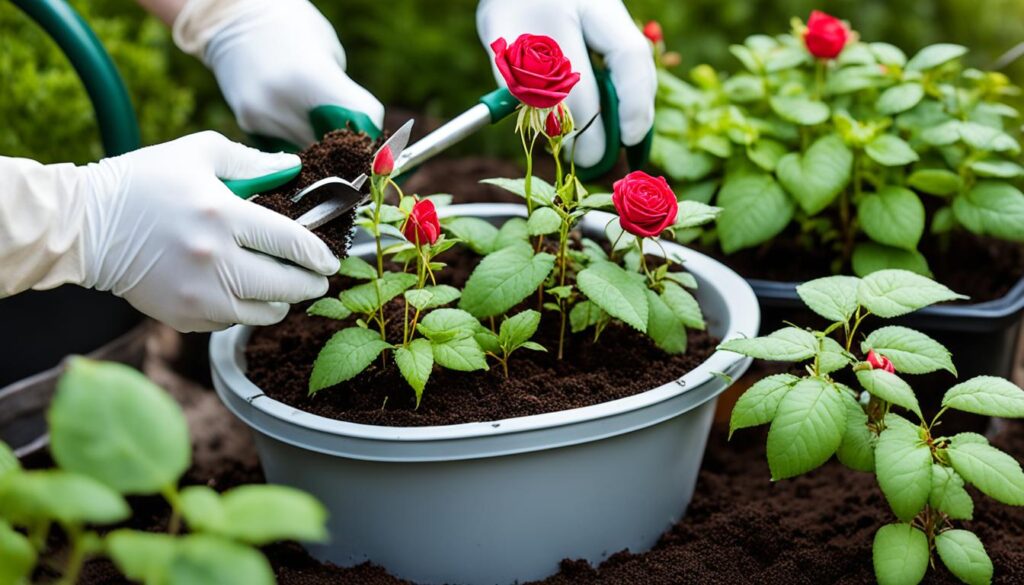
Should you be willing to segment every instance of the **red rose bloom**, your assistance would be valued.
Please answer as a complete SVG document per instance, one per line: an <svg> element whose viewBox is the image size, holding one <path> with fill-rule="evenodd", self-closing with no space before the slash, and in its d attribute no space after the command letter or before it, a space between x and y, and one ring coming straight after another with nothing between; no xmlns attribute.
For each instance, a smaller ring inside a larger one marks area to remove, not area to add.
<svg viewBox="0 0 1024 585"><path fill-rule="evenodd" d="M411 242L419 246L436 243L441 231L436 210L432 200L421 200L416 203L402 228L403 235Z"/></svg>
<svg viewBox="0 0 1024 585"><path fill-rule="evenodd" d="M634 171L613 184L613 204L620 217L620 226L626 231L639 237L654 237L675 223L678 211L678 202L675 195L663 177L653 177L641 171Z"/></svg>
<svg viewBox="0 0 1024 585"><path fill-rule="evenodd" d="M495 62L512 95L525 104L537 108L550 108L563 101L580 78L579 73L572 71L570 62L563 54L558 44L550 36L523 34L509 46L502 37L496 40L490 45L495 54Z"/></svg>
<svg viewBox="0 0 1024 585"><path fill-rule="evenodd" d="M663 40L663 33L661 25L657 21L651 20L646 23L642 30L645 37L649 39L652 43L657 44Z"/></svg>
<svg viewBox="0 0 1024 585"><path fill-rule="evenodd" d="M811 13L807 23L807 28L804 34L804 42L809 52L814 56L821 59L833 59L840 54L850 37L850 31L844 23L834 17L816 10Z"/></svg>
<svg viewBox="0 0 1024 585"><path fill-rule="evenodd" d="M374 175L383 176L390 175L394 169L394 161L393 154L389 146L384 146L377 154L374 159L372 166L372 172Z"/></svg>
<svg viewBox="0 0 1024 585"><path fill-rule="evenodd" d="M890 373L895 373L895 368L893 363L887 358L876 353L872 350L869 350L866 361L870 365L872 369L881 369Z"/></svg>

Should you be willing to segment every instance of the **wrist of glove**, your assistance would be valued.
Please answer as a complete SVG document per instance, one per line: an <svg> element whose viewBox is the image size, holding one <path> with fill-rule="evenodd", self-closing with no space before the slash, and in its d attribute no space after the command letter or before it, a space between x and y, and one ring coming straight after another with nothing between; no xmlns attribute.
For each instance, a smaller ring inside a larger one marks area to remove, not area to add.
<svg viewBox="0 0 1024 585"><path fill-rule="evenodd" d="M339 261L318 237L288 218L233 195L219 179L252 178L300 165L295 155L262 153L233 142L214 132L204 132L83 167L75 196L84 200L78 252L84 264L80 285L108 291L124 298L139 310L182 331L211 331L239 323L262 325L278 322L287 314L288 304L322 296L328 288L326 276L337 272Z"/></svg>
<svg viewBox="0 0 1024 585"><path fill-rule="evenodd" d="M369 124L382 129L384 109L380 101L345 74L346 56L333 27L308 0L189 0L175 21L173 28L175 43L183 50L199 57L212 71L241 128L251 134L285 140L301 148L313 143L326 128L314 129L310 113L325 106L338 107L365 115Z"/></svg>
<svg viewBox="0 0 1024 585"><path fill-rule="evenodd" d="M545 0L481 0L477 12L477 27L481 42L489 49L491 43L498 38L505 38L510 44L520 35L526 33L549 36L557 42L572 64L572 69L580 73L580 79L565 101L578 124L583 125L600 112L600 94L589 56L590 49L602 55L619 98L619 125L623 143L628 147L643 141L653 124L657 77L651 46L633 21L621 0L562 0L556 3ZM601 160L605 149L605 131L601 124L594 124L576 139L575 158L578 164L589 167ZM497 83L504 85L504 80L494 64L492 55L492 65Z"/></svg>

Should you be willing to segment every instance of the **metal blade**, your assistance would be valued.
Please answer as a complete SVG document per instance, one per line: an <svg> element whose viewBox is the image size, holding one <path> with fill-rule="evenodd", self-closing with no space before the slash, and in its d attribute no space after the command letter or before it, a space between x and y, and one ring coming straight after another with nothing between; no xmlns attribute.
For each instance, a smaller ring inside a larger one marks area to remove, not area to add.
<svg viewBox="0 0 1024 585"><path fill-rule="evenodd" d="M318 228L368 201L370 194L363 194L360 190L367 179L367 175L363 174L351 182L335 177L329 177L316 182L304 189L301 194L306 195L313 191L330 193L329 198L296 219L299 224L311 230Z"/></svg>
<svg viewBox="0 0 1024 585"><path fill-rule="evenodd" d="M414 120L410 119L391 135L385 143L374 154L374 160L376 160L377 155L386 148L390 148L393 160L397 160L401 155L408 144L412 128L414 124Z"/></svg>
<svg viewBox="0 0 1024 585"><path fill-rule="evenodd" d="M490 110L483 104L478 104L471 108L406 148L401 156L395 156L395 169L392 176L398 176L409 171L484 127L491 123Z"/></svg>

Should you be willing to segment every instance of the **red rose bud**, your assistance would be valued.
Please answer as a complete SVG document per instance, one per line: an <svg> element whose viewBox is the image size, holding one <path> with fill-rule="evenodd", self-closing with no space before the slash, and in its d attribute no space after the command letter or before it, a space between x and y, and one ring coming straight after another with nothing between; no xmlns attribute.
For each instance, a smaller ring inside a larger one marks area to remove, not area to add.
<svg viewBox="0 0 1024 585"><path fill-rule="evenodd" d="M833 59L840 54L850 37L850 31L844 23L834 17L816 10L810 14L804 36L804 42L809 52L814 56L821 59Z"/></svg>
<svg viewBox="0 0 1024 585"><path fill-rule="evenodd" d="M869 350L866 361L870 365L872 369L881 369L890 373L895 373L895 368L893 363L887 358L874 352L873 350Z"/></svg>
<svg viewBox="0 0 1024 585"><path fill-rule="evenodd" d="M560 118L558 114L558 108L550 110L545 122L545 133L548 137L553 138L560 137L562 133L562 126Z"/></svg>
<svg viewBox="0 0 1024 585"><path fill-rule="evenodd" d="M496 40L490 45L495 55L495 62L512 95L528 106L536 108L550 108L563 101L580 78L580 74L572 71L571 63L564 55L559 45L550 36L523 34L509 46L503 37Z"/></svg>
<svg viewBox="0 0 1024 585"><path fill-rule="evenodd" d="M411 211L402 228L403 235L410 241L419 246L436 243L441 231L437 214L434 204L431 200L421 200L416 203Z"/></svg>
<svg viewBox="0 0 1024 585"><path fill-rule="evenodd" d="M388 176L394 171L394 159L390 146L384 146L377 154L374 159L372 166L372 174L380 176Z"/></svg>
<svg viewBox="0 0 1024 585"><path fill-rule="evenodd" d="M620 226L626 231L639 237L655 237L675 223L678 211L678 202L675 195L663 177L653 177L641 171L634 171L613 184L613 204L620 217Z"/></svg>
<svg viewBox="0 0 1024 585"><path fill-rule="evenodd" d="M657 21L651 20L646 23L643 28L642 31L645 37L655 44L657 44L663 40L663 33L661 25Z"/></svg>

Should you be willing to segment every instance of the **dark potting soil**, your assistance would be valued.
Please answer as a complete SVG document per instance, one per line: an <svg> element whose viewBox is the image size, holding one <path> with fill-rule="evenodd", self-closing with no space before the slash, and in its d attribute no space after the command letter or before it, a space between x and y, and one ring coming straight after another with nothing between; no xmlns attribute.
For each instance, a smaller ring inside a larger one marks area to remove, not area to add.
<svg viewBox="0 0 1024 585"><path fill-rule="evenodd" d="M293 204L290 198L309 185L326 177L335 176L352 181L361 174L370 172L373 154L378 146L379 141L372 140L366 134L343 130L336 130L326 134L321 141L298 153L303 165L300 174L291 181L276 189L256 197L253 202L295 219L325 200L327 195L314 193ZM338 257L345 258L350 243L354 217L352 212L312 231L320 237Z"/></svg>
<svg viewBox="0 0 1024 585"><path fill-rule="evenodd" d="M519 350L509 360L510 379L506 379L499 364L491 364L490 371L465 373L436 368L429 379L421 405L415 410L414 395L390 358L385 368L379 360L351 381L308 395L308 379L316 356L333 333L354 323L306 316L303 305L294 307L287 318L277 325L256 329L247 347L248 377L272 398L313 414L359 423L387 426L430 426L494 420L545 413L592 405L640 393L675 380L704 361L715 351L718 340L704 331L688 330L688 348L686 354L669 356L642 335L626 326L610 325L601 335L599 343L593 343L592 332L568 336L564 360L556 360L559 331L558 318L547 312L534 339L550 351L546 352ZM442 273L451 285L462 286L479 259L470 253L451 250L444 259L450 266ZM389 305L389 339L400 338L404 308L400 297Z"/></svg>

